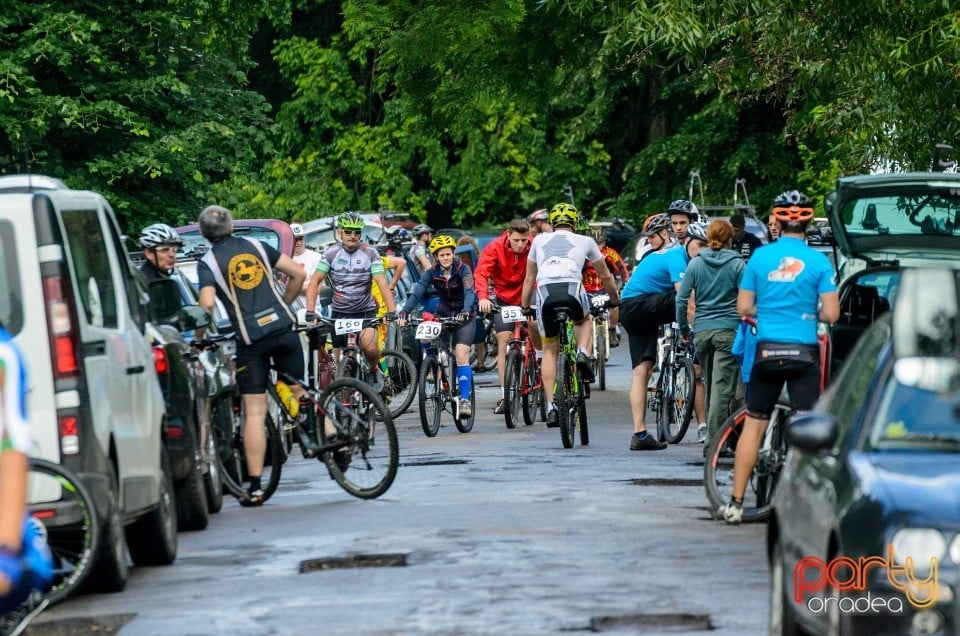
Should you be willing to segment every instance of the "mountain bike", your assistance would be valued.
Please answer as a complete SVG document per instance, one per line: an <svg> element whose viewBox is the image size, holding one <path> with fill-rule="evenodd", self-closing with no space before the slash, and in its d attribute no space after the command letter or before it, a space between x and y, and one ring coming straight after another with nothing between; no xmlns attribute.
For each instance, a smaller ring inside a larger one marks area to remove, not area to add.
<svg viewBox="0 0 960 636"><path fill-rule="evenodd" d="M527 318L523 315L521 306L495 306L493 311L499 311L504 322L513 323L514 329L507 345L504 370L504 417L507 428L513 429L519 424L521 412L526 426L534 425L536 409L541 412L541 419L545 419L546 404L539 364L526 322Z"/></svg>
<svg viewBox="0 0 960 636"><path fill-rule="evenodd" d="M609 335L609 311L607 307L609 303L609 295L602 293L590 295L591 311L594 323L593 336L594 375L599 389L606 390L606 363L609 359L610 352Z"/></svg>
<svg viewBox="0 0 960 636"><path fill-rule="evenodd" d="M484 346L480 350L483 356L478 356L478 345L473 345L471 349L470 362L477 371L489 371L496 368L498 343L492 314L478 316L479 327L482 331L484 336L483 342Z"/></svg>
<svg viewBox="0 0 960 636"><path fill-rule="evenodd" d="M44 525L48 544L54 557L54 579L51 587L45 594L48 604L52 605L66 598L83 584L91 570L98 552L101 534L93 498L76 474L63 466L43 459L31 458L28 476L28 513Z"/></svg>
<svg viewBox="0 0 960 636"><path fill-rule="evenodd" d="M589 434L585 401L589 396L589 384L585 383L577 366L577 351L574 333L574 322L570 319L567 307L556 307L555 311L556 317L561 326L559 336L559 348L557 366L556 387L554 397L554 403L558 412L558 420L563 448L572 448L575 443L575 434L579 430L581 444L585 446L589 444Z"/></svg>
<svg viewBox="0 0 960 636"><path fill-rule="evenodd" d="M648 406L654 413L658 440L676 444L683 439L692 417L696 387L695 374L690 343L685 344L681 341L679 331L675 326L669 324L661 326L660 369L655 390L648 400Z"/></svg>
<svg viewBox="0 0 960 636"><path fill-rule="evenodd" d="M396 418L403 414L413 401L417 388L417 368L412 359L401 351L381 350L380 367L384 375L384 387L380 394L388 408L392 418ZM371 373L358 343L359 334L365 329L372 328L379 330L379 326L385 322L384 318L329 319L318 316L319 323L332 327L335 334L346 336L347 341L346 346L341 349L341 355L336 374L337 378L351 377L372 385Z"/></svg>
<svg viewBox="0 0 960 636"><path fill-rule="evenodd" d="M467 418L460 418L459 405L461 396L456 371L457 366L453 340L462 323L454 318L429 317L431 319L412 319L410 324L416 324L416 340L434 343L435 353L426 353L420 369L419 380L419 411L422 428L426 436L431 437L438 435L442 414L445 409L453 415L456 427L462 433L469 433L472 429L476 413L475 402L475 383L471 383L471 390L469 398L471 406L471 415Z"/></svg>

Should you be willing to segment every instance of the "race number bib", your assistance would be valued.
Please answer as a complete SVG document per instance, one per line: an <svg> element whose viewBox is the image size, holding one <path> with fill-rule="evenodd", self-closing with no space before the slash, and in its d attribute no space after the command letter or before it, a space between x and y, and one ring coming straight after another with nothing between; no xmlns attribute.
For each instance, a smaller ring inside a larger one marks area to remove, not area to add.
<svg viewBox="0 0 960 636"><path fill-rule="evenodd" d="M605 305L609 300L609 296L605 294L599 294L591 297L591 304L595 307L601 307Z"/></svg>
<svg viewBox="0 0 960 636"><path fill-rule="evenodd" d="M336 319L334 323L335 334L340 335L362 332L363 328L363 318L355 318L353 319Z"/></svg>
<svg viewBox="0 0 960 636"><path fill-rule="evenodd" d="M505 306L501 308L501 318L506 323L513 323L525 321L525 318L522 312L522 308L518 306Z"/></svg>
<svg viewBox="0 0 960 636"><path fill-rule="evenodd" d="M435 322L422 322L417 327L415 334L415 338L418 340L433 340L440 336L442 327L441 323Z"/></svg>

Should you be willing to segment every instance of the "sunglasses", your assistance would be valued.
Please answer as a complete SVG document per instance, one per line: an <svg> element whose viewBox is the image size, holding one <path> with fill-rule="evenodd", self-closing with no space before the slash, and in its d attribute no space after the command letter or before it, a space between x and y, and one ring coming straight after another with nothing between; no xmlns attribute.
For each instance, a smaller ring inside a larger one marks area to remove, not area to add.
<svg viewBox="0 0 960 636"><path fill-rule="evenodd" d="M175 246L164 246L160 247L155 247L155 251L159 253L176 253L179 251L179 247Z"/></svg>
<svg viewBox="0 0 960 636"><path fill-rule="evenodd" d="M342 229L341 232L345 235L360 236L362 232L362 230L347 229Z"/></svg>

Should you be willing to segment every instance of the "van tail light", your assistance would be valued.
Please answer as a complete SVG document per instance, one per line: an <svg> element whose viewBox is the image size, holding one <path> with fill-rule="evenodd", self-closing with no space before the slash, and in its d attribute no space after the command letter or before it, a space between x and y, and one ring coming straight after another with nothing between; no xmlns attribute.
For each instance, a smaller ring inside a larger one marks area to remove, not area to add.
<svg viewBox="0 0 960 636"><path fill-rule="evenodd" d="M79 421L76 414L62 412L58 415L61 453L64 455L75 455L79 453Z"/></svg>
<svg viewBox="0 0 960 636"><path fill-rule="evenodd" d="M165 351L162 346L154 346L153 351L155 369L158 375L165 375L168 373L169 367L168 359Z"/></svg>
<svg viewBox="0 0 960 636"><path fill-rule="evenodd" d="M80 367L78 353L78 327L72 297L67 292L68 288L64 277L57 275L43 277L43 291L48 313L48 327L54 380L80 376Z"/></svg>

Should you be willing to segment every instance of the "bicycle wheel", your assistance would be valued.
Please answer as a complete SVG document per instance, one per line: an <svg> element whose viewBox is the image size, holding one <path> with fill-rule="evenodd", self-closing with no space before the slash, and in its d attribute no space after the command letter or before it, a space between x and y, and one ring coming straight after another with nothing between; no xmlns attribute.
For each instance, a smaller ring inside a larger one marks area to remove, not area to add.
<svg viewBox="0 0 960 636"><path fill-rule="evenodd" d="M515 349L510 349L506 356L504 376L504 416L506 427L513 430L519 422L522 405L521 387L522 381L521 369L522 365L521 351Z"/></svg>
<svg viewBox="0 0 960 636"><path fill-rule="evenodd" d="M443 409L443 396L441 388L441 377L437 358L433 356L427 356L422 362L420 371L418 397L419 411L422 428L426 436L431 437L436 436L440 427L440 420Z"/></svg>
<svg viewBox="0 0 960 636"><path fill-rule="evenodd" d="M211 429L216 438L224 485L233 497L240 497L249 489L249 474L246 459L244 442L245 413L241 399L236 400L240 405L234 405L231 395L225 397L231 402L229 421L222 421L220 414L213 420ZM268 406L268 412L264 423L266 442L266 449L261 477L261 488L264 492L264 502L272 495L278 485L285 456L283 439ZM214 412L219 413L226 407L220 407Z"/></svg>
<svg viewBox="0 0 960 636"><path fill-rule="evenodd" d="M692 361L683 355L677 359L670 370L672 376L670 384L672 394L664 400L665 405L672 411L666 421L666 440L672 444L679 444L686 434L692 415L696 388L694 367Z"/></svg>
<svg viewBox="0 0 960 636"><path fill-rule="evenodd" d="M418 376L416 366L410 357L400 351L382 351L381 356L381 365L386 364L386 370L384 374L384 389L381 394L392 418L399 417L408 409L414 398L417 390Z"/></svg>
<svg viewBox="0 0 960 636"><path fill-rule="evenodd" d="M60 465L42 459L32 458L28 475L29 513L43 523L54 562L54 579L51 587L46 593L46 597L52 605L63 600L81 585L90 572L95 562L100 540L100 529L93 499L88 490L73 472Z"/></svg>
<svg viewBox="0 0 960 636"><path fill-rule="evenodd" d="M594 353L596 359L597 371L596 375L598 387L601 391L606 389L606 374L605 370L606 364L606 357L608 333L606 327L607 321L595 323L594 327L597 331L596 339L596 347Z"/></svg>
<svg viewBox="0 0 960 636"><path fill-rule="evenodd" d="M771 499L786 453L783 431L790 412L789 404L777 403L768 426L773 428L765 435L758 454L758 462L748 481L744 497L743 522L764 520L769 516ZM742 407L727 419L710 442L705 460L704 477L706 491L713 513L728 503L732 494L734 469L734 450L739 440L746 417L746 408Z"/></svg>
<svg viewBox="0 0 960 636"><path fill-rule="evenodd" d="M321 410L335 427L339 441L336 448L323 454L322 458L331 476L345 491L354 496L367 499L378 497L388 490L396 475L399 461L399 451L397 435L392 419L383 401L365 384L353 379L344 378L331 383L320 397Z"/></svg>
<svg viewBox="0 0 960 636"><path fill-rule="evenodd" d="M523 416L525 425L530 426L534 424L536 416L543 399L542 395L543 391L542 386L536 388L539 381L537 364L533 353L526 353L522 359L522 365L523 389L521 397Z"/></svg>
<svg viewBox="0 0 960 636"><path fill-rule="evenodd" d="M589 433L587 416L586 401L581 391L577 399L577 418L581 444L585 446L589 445Z"/></svg>
<svg viewBox="0 0 960 636"><path fill-rule="evenodd" d="M467 418L458 418L455 420L455 424L459 432L464 433L468 433L472 430L476 416L475 395L475 391L476 387L475 382L472 382L469 400L471 408L471 415Z"/></svg>
<svg viewBox="0 0 960 636"><path fill-rule="evenodd" d="M347 378L359 379L359 367L356 358L351 355L341 355L341 358L336 368L336 379Z"/></svg>
<svg viewBox="0 0 960 636"><path fill-rule="evenodd" d="M573 447L576 425L575 405L573 401L571 366L569 357L565 352L561 351L558 357L556 391L554 398L563 447L568 449Z"/></svg>
<svg viewBox="0 0 960 636"><path fill-rule="evenodd" d="M660 372L658 380L656 394L651 401L651 407L655 413L656 432L658 441L665 442L667 437L667 431L669 424L669 418L672 411L670 408L670 396L672 393L672 374L667 372Z"/></svg>
<svg viewBox="0 0 960 636"><path fill-rule="evenodd" d="M243 415L241 398L231 395L222 395L211 405L210 432L216 451L216 459L224 488L231 496L238 497L244 492L242 428Z"/></svg>

